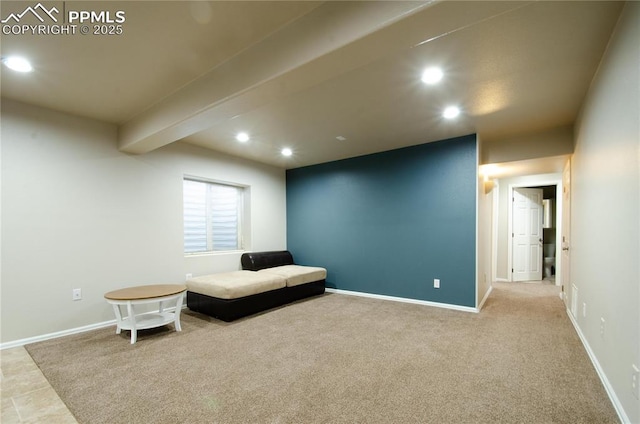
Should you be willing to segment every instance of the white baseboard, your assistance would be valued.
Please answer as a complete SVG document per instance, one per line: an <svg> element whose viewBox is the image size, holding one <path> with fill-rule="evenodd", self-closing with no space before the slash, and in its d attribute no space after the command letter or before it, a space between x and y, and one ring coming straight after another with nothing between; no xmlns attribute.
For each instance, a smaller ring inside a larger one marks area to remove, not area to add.
<svg viewBox="0 0 640 424"><path fill-rule="evenodd" d="M511 282L511 280L507 278L497 278L493 281L499 282L503 282L506 283Z"/></svg>
<svg viewBox="0 0 640 424"><path fill-rule="evenodd" d="M60 331L31 337L8 342L0 344L0 350L23 346L29 344L62 337L108 327L116 325L116 319L102 322ZM166 312L175 311L175 307L171 307L165 308ZM140 315L151 313L155 313L157 311L150 311ZM186 309L186 305L183 305L182 309Z"/></svg>
<svg viewBox="0 0 640 424"><path fill-rule="evenodd" d="M2 350L22 346L33 343L52 339L85 332L116 325L116 319L107 321L61 331L31 337L17 340L0 344L0 350Z"/></svg>
<svg viewBox="0 0 640 424"><path fill-rule="evenodd" d="M594 353L577 323L574 318L569 309L565 310L584 347L610 399L619 418L623 424L629 423L630 424L631 422L616 394Z"/></svg>
<svg viewBox="0 0 640 424"><path fill-rule="evenodd" d="M489 286L489 289L481 301L477 308L477 312L481 311L484 304L488 298L492 291L492 286Z"/></svg>
<svg viewBox="0 0 640 424"><path fill-rule="evenodd" d="M471 307L428 301L406 298L384 295L372 294L368 293L344 290L340 289L326 288L327 292L363 297L407 303L443 308L475 313L479 312L479 309Z"/></svg>

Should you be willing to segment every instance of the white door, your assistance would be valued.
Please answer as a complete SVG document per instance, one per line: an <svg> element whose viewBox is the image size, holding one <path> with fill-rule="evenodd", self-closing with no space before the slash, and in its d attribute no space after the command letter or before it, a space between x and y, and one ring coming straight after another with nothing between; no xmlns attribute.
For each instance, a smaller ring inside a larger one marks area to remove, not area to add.
<svg viewBox="0 0 640 424"><path fill-rule="evenodd" d="M513 281L527 281L542 280L542 249L543 235L542 231L543 223L543 193L542 189L522 188L515 188L513 199L513 231L512 235L513 239L512 247Z"/></svg>
<svg viewBox="0 0 640 424"><path fill-rule="evenodd" d="M561 234L562 240L562 252L560 257L561 269L561 275L563 298L566 307L570 307L569 301L569 296L572 296L577 310L577 296L573 291L570 281L570 230L571 198L570 194L571 186L571 175L570 162L568 159L563 172L563 196L562 200L563 204L562 213L562 230Z"/></svg>

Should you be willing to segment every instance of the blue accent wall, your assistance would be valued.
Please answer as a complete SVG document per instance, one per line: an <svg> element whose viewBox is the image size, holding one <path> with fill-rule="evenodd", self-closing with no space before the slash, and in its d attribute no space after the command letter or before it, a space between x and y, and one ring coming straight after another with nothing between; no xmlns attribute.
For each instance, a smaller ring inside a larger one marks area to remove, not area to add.
<svg viewBox="0 0 640 424"><path fill-rule="evenodd" d="M475 307L476 209L476 135L462 137L312 166L288 170L286 175L287 211L287 246L299 264L327 267L327 287L355 291ZM433 288L433 278L441 279L441 289Z"/></svg>

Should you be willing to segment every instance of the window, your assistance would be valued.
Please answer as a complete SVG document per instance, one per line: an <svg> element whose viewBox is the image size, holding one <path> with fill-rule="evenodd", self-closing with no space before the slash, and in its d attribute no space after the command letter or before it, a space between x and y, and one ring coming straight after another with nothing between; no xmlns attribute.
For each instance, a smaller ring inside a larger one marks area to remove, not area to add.
<svg viewBox="0 0 640 424"><path fill-rule="evenodd" d="M219 251L239 250L243 248L242 243L241 225L243 198L243 187L184 178L183 184L184 226L184 249L186 254Z"/></svg>

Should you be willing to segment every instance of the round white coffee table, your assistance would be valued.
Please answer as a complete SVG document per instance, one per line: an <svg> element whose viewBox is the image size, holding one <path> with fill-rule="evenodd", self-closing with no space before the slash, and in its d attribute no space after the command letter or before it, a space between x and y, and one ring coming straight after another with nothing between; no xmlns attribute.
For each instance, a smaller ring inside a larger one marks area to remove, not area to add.
<svg viewBox="0 0 640 424"><path fill-rule="evenodd" d="M131 330L131 345L137 341L137 330L153 328L165 325L174 322L175 330L181 332L180 319L180 313L187 288L185 284L168 284L166 285L151 285L131 287L109 292L104 295L105 299L113 306L117 322L116 334L120 334L122 330ZM134 311L134 306L149 303L159 303L159 312L136 315ZM174 302L176 306L174 312L168 312L164 310L165 304ZM126 306L128 316L123 316L120 307Z"/></svg>

